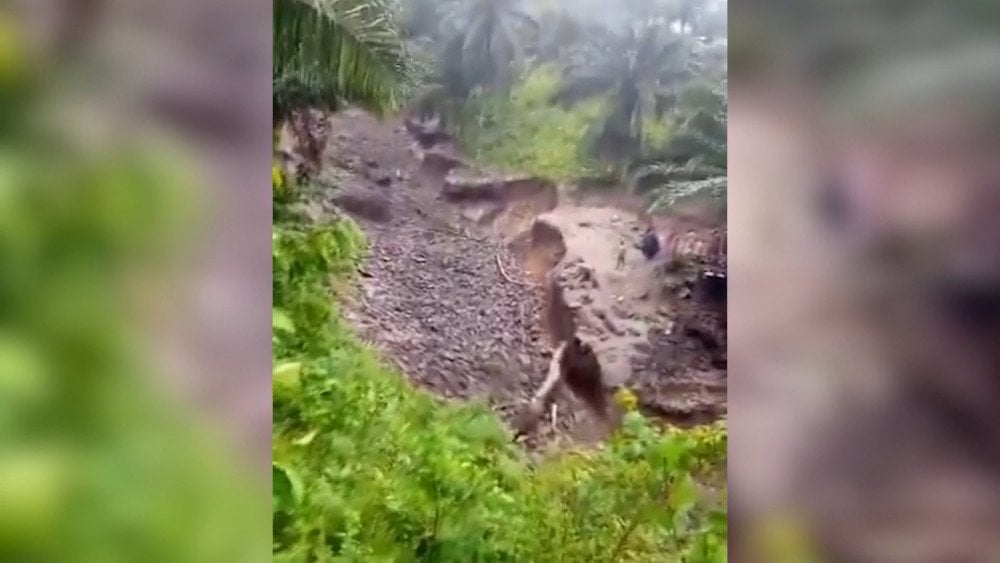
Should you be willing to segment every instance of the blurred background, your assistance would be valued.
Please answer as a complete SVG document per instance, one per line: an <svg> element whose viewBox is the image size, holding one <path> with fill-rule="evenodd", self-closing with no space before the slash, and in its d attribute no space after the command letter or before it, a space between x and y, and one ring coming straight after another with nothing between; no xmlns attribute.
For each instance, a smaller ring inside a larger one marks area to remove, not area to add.
<svg viewBox="0 0 1000 563"><path fill-rule="evenodd" d="M270 165L270 4L261 0L185 0L175 1L29 0L0 6L0 561L251 561L269 556L270 511L267 464L270 458L270 203L267 182Z"/></svg>
<svg viewBox="0 0 1000 563"><path fill-rule="evenodd" d="M1000 471L1000 331L1000 143L1000 3L983 1L747 1L730 4L729 244L730 258L730 553L735 561L1000 561Z"/></svg>

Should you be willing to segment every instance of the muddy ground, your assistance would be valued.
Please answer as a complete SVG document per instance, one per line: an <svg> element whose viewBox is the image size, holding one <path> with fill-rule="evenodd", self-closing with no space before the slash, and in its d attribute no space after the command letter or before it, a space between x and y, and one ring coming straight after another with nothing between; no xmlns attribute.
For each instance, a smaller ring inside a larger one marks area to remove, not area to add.
<svg viewBox="0 0 1000 563"><path fill-rule="evenodd" d="M456 151L445 143L428 150L418 147L399 121L379 121L355 109L331 116L331 134L314 209L320 213L338 208L356 217L369 239L372 254L363 269L361 289L347 313L362 335L415 382L446 398L484 399L508 422L544 379L553 347L569 330L596 348L609 386L625 385L636 392L644 409L676 423L700 423L722 416L726 411L725 317L664 289L658 265L645 260L631 244L641 236L643 224L637 215L590 198L575 204L566 187L535 178L500 178L462 167ZM573 440L599 439L603 431L583 406L566 392L558 394L556 421L546 420L528 440L541 443L557 435ZM623 240L628 243L625 265L619 269L616 255Z"/></svg>

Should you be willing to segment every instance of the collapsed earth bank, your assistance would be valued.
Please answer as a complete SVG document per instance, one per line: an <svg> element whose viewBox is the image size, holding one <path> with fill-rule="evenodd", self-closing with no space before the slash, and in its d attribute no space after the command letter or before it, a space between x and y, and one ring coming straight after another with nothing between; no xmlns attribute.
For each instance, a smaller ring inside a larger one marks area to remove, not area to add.
<svg viewBox="0 0 1000 563"><path fill-rule="evenodd" d="M362 274L362 290L348 307L347 315L365 337L415 382L445 397L487 401L509 424L544 379L555 345L574 333L596 350L609 392L620 385L632 389L645 411L675 423L706 423L726 412L725 309L701 301L694 288L700 276L684 268L670 270L663 260L647 260L635 246L651 219L594 200L577 203L568 188L540 178L488 175L468 167L444 135L421 135L417 129L379 121L360 111L349 110L330 117L331 139L326 154L316 203L320 213L342 210L354 216L369 238L371 256ZM533 442L546 442L556 434L575 440L600 439L603 432L580 402L569 393L556 394L556 408L528 439ZM655 217L677 255L703 253L720 234Z"/></svg>

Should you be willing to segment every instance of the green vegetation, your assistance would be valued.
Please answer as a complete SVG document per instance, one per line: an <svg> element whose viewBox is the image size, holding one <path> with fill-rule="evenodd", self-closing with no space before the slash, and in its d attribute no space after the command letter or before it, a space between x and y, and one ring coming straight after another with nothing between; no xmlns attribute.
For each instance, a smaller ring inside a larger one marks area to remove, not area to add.
<svg viewBox="0 0 1000 563"><path fill-rule="evenodd" d="M543 65L527 73L523 81L514 87L510 95L490 94L468 100L461 111L460 140L464 152L479 163L504 170L523 172L568 182L579 178L605 176L613 172L613 168L592 157L586 150L588 135L594 123L606 113L607 102L599 98L587 100L569 107L552 104L550 100L560 88L560 73L554 65ZM660 145L670 139L671 121L649 117L644 120L644 139L648 145Z"/></svg>
<svg viewBox="0 0 1000 563"><path fill-rule="evenodd" d="M53 119L87 94L65 75L45 73L51 63L6 15L0 15L0 50L16 55L0 63L0 241L0 430L0 557L5 561L152 562L261 561L262 483L249 483L232 451L212 436L212 425L196 419L164 390L164 374L154 373L147 361L149 318L142 324L136 314L171 298L162 286L179 284L176 260L189 238L198 190L189 173L191 163L141 136L120 136L121 108L87 107L104 127L88 127L84 136L73 120Z"/></svg>
<svg viewBox="0 0 1000 563"><path fill-rule="evenodd" d="M380 112L396 106L405 90L408 60L398 37L398 31L390 15L391 5L384 0L273 0L273 98L275 118L280 121L292 110L308 106L333 110L348 101L361 104L374 111Z"/></svg>
<svg viewBox="0 0 1000 563"><path fill-rule="evenodd" d="M567 181L583 178L628 179L639 169L644 182L626 182L648 195L652 207L667 207L691 195L725 199L726 184L716 165L703 171L697 155L681 160L671 153L672 136L680 135L685 146L703 131L690 125L706 115L680 100L686 91L699 86L722 94L721 110L710 117L725 126L726 45L718 41L725 32L725 4L708 0L635 0L613 8L593 3L580 10L538 0L480 0L457 4L445 1L421 0L402 12L408 44L422 62L420 92L415 104L423 115L436 114L456 134L465 152L486 167L527 172ZM667 173L678 168L697 169L691 174Z"/></svg>
<svg viewBox="0 0 1000 563"><path fill-rule="evenodd" d="M373 349L353 335L337 307L365 251L364 237L347 218L316 225L292 210L309 178L293 177L279 165L273 169L275 220L273 239L273 429L273 552L275 561L577 562L590 560L725 562L727 533L724 478L727 432L724 422L690 431L658 429L635 411L635 397L624 392L618 401L630 410L620 431L600 449L555 451L538 463L513 444L509 433L485 404L448 403L412 387L399 372L381 362ZM608 105L598 98L562 108L550 100L563 79L556 66L533 68L521 83L510 84L520 59L521 34L537 29L513 0L479 0L453 12L450 2L420 1L425 11L411 12L404 28L424 35L431 45L411 46L410 53L432 53L428 86L442 115L459 114L466 142L478 146L477 155L498 164L568 178L594 159L580 148L586 134ZM365 101L364 88L341 87L344 101ZM658 143L670 137L665 125L648 136ZM337 57L317 62L320 68L337 69ZM390 13L371 14L374 26Z"/></svg>
<svg viewBox="0 0 1000 563"><path fill-rule="evenodd" d="M709 197L720 202L724 211L727 186L727 130L725 93L703 83L686 89L680 96L679 107L683 108L685 117L680 123L675 134L670 136L663 142L651 144L650 156L644 159L638 159L631 165L630 178L633 189L650 195L652 209L670 207L681 201L701 197Z"/></svg>
<svg viewBox="0 0 1000 563"><path fill-rule="evenodd" d="M554 65L543 65L527 73L523 81L514 87L510 95L490 94L468 100L461 111L460 140L463 151L477 162L493 168L533 174L561 181L569 181L584 177L600 177L612 173L614 169L587 154L585 143L593 123L605 114L606 101L599 99L586 100L568 108L549 103L560 87L560 74ZM647 118L644 125L644 138L649 145L664 144L670 137L671 125L670 121Z"/></svg>
<svg viewBox="0 0 1000 563"><path fill-rule="evenodd" d="M272 98L275 135L286 122L290 123L299 156L303 158L298 175L311 177L318 173L325 137L318 133L319 127L310 109L334 110L347 103L358 104L378 114L397 106L409 89L410 60L400 40L391 2L384 0L273 0L273 69Z"/></svg>
<svg viewBox="0 0 1000 563"><path fill-rule="evenodd" d="M724 489L715 500L705 496L706 485L721 482L717 474L726 456L726 429L724 423L694 431L658 431L638 413L630 412L621 431L602 450L558 452L536 466L511 441L510 435L484 405L447 403L411 387L402 376L379 361L374 351L355 337L337 313L335 281L349 279L363 253L363 237L348 219L313 226L298 218L275 226L273 253L274 263L274 552L276 561L574 561L603 560L725 562L727 534Z"/></svg>
<svg viewBox="0 0 1000 563"><path fill-rule="evenodd" d="M534 70L513 90L510 96L499 94L485 95L468 101L461 113L461 142L464 152L478 162L501 169L529 173L560 180L567 180L586 175L594 174L599 166L580 149L590 124L603 112L601 100L592 100L568 110L547 102L559 86L559 73L554 67L546 66Z"/></svg>

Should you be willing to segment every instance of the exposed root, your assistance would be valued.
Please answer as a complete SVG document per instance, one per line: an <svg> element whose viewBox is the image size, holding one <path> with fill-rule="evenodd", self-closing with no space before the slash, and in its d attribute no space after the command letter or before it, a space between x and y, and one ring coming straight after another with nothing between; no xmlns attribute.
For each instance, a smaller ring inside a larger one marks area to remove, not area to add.
<svg viewBox="0 0 1000 563"><path fill-rule="evenodd" d="M503 278L508 282L512 284L524 286L528 284L515 280L508 276L504 269L500 255L499 251L496 255L496 262L500 273Z"/></svg>
<svg viewBox="0 0 1000 563"><path fill-rule="evenodd" d="M537 426L539 420L544 416L545 406L550 400L557 386L561 381L561 362L569 342L563 341L553 354L546 379L532 398L515 419L514 425L516 438L529 433ZM553 426L555 426L556 418L555 410L553 410Z"/></svg>

